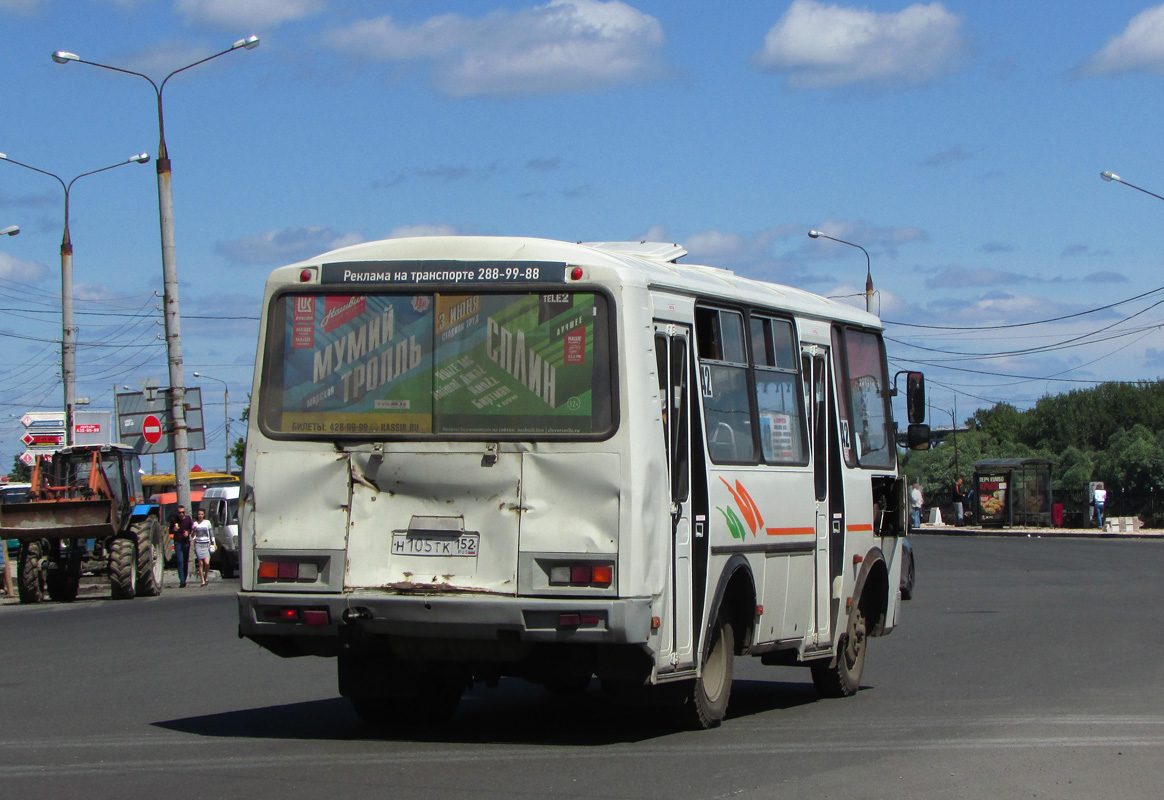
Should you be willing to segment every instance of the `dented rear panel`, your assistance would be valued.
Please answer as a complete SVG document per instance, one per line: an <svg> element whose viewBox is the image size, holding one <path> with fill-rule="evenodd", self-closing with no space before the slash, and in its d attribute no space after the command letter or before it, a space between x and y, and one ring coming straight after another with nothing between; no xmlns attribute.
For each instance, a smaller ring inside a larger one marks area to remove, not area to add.
<svg viewBox="0 0 1164 800"><path fill-rule="evenodd" d="M345 579L345 588L431 589L515 594L520 512L521 454L502 454L486 467L480 453L432 453L391 453L382 458L364 453L352 454L353 473L360 479L353 481Z"/></svg>

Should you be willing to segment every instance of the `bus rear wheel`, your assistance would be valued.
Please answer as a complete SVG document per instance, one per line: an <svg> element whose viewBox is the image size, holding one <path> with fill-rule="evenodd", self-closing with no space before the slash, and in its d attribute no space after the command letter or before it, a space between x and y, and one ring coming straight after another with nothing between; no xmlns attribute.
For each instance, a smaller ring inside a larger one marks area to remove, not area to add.
<svg viewBox="0 0 1164 800"><path fill-rule="evenodd" d="M861 606L858 602L852 607L846 632L839 646L835 663L811 666L813 681L820 696L833 698L850 696L859 691L866 653L867 631L865 615Z"/></svg>
<svg viewBox="0 0 1164 800"><path fill-rule="evenodd" d="M430 728L449 722L459 706L464 687L451 681L436 679L421 681L416 695L401 697L350 696L350 701L356 714L364 724L377 728L386 729L395 727Z"/></svg>
<svg viewBox="0 0 1164 800"><path fill-rule="evenodd" d="M700 676L690 683L688 691L684 692L683 704L678 708L680 721L687 727L694 729L707 729L718 727L726 716L733 678L733 667L735 646L733 625L721 610L714 627L703 660Z"/></svg>

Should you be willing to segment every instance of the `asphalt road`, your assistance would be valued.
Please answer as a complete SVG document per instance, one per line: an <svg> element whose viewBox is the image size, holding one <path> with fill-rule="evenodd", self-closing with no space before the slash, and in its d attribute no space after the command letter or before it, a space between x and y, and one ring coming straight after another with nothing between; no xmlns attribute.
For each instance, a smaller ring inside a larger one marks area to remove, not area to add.
<svg viewBox="0 0 1164 800"><path fill-rule="evenodd" d="M0 606L0 793L7 797L320 798L786 798L1157 798L1164 790L1164 665L1159 618L1164 541L932 537L915 537L919 584L896 632L871 643L862 692L849 699L818 701L806 670L764 667L755 659L738 659L729 719L719 730L677 733L649 710L618 707L593 688L583 697L564 701L518 681L468 694L453 726L437 735L376 736L361 726L335 690L334 662L313 658L283 660L237 638L233 586L217 580L209 587L169 588L158 598L113 603L102 593L86 594L73 605Z"/></svg>

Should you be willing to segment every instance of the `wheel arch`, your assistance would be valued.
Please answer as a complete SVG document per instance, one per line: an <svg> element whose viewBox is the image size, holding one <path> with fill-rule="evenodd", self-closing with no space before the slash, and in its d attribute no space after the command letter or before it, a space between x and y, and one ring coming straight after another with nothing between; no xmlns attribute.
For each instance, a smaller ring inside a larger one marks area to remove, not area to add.
<svg viewBox="0 0 1164 800"><path fill-rule="evenodd" d="M728 561L720 575L710 608L712 612L706 621L701 647L711 640L711 631L722 608L727 613L736 633L735 654L745 654L753 643L756 620L757 597L755 582L750 563L742 554L735 554Z"/></svg>
<svg viewBox="0 0 1164 800"><path fill-rule="evenodd" d="M868 635L875 636L884 635L889 604L889 570L882 550L878 547L872 547L864 557L853 592L854 602L859 604L865 616Z"/></svg>

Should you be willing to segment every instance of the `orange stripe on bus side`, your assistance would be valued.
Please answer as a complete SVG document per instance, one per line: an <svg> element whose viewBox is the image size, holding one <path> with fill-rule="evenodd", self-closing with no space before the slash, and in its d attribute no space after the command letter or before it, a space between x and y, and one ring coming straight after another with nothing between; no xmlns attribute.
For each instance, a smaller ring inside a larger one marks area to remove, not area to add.
<svg viewBox="0 0 1164 800"><path fill-rule="evenodd" d="M873 529L872 524L857 524L847 526L847 530L851 532L864 531L872 531Z"/></svg>
<svg viewBox="0 0 1164 800"><path fill-rule="evenodd" d="M815 531L812 527L789 528L776 528L770 527L765 529L768 536L774 536L815 535Z"/></svg>

